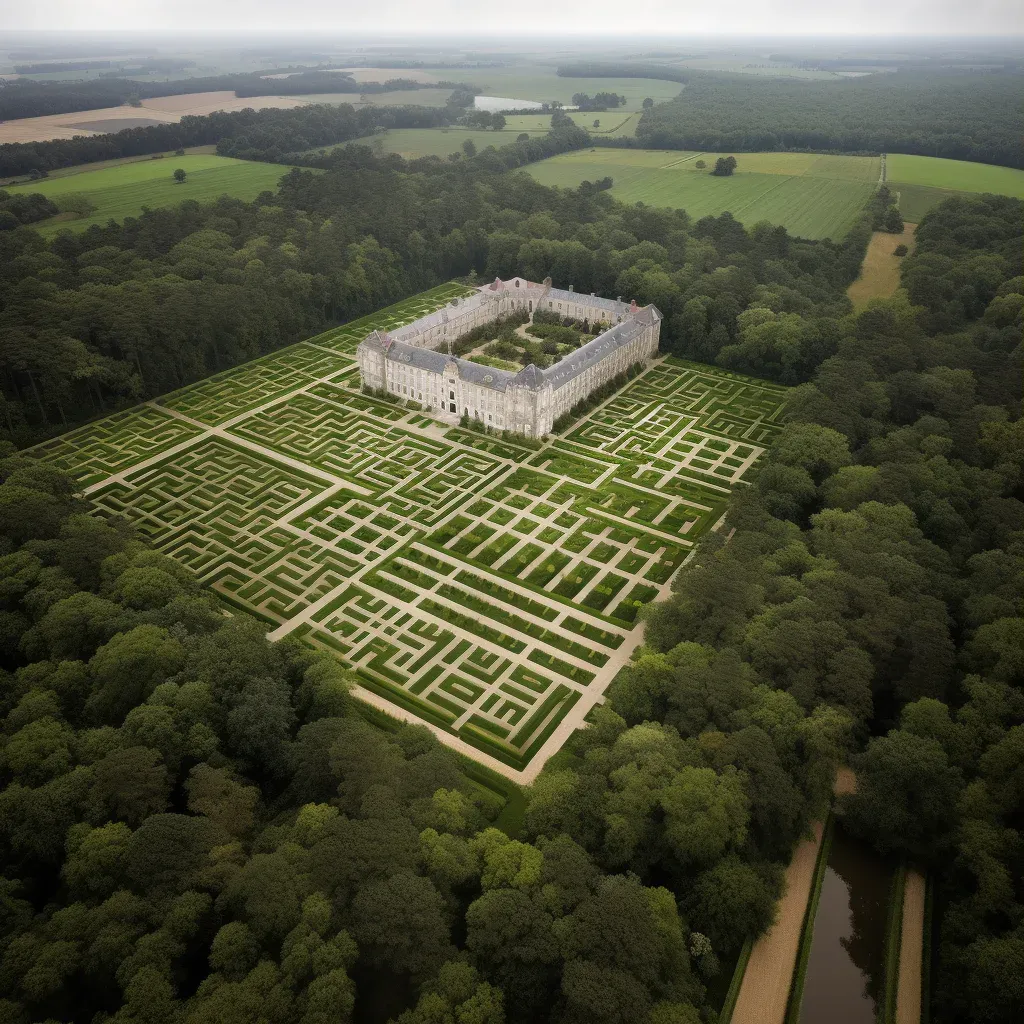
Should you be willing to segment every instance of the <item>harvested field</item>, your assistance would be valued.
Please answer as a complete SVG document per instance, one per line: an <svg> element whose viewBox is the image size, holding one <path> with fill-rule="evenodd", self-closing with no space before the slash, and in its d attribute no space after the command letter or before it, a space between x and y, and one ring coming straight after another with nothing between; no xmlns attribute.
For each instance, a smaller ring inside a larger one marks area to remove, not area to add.
<svg viewBox="0 0 1024 1024"><path fill-rule="evenodd" d="M383 82L393 79L403 79L428 84L434 84L441 80L447 80L445 72L438 70L429 70L405 68L358 67L354 68L337 69L339 73L348 75L357 82Z"/></svg>
<svg viewBox="0 0 1024 1024"><path fill-rule="evenodd" d="M870 299L891 297L900 285L900 268L904 257L894 256L894 250L901 244L908 246L908 256L915 249L915 238L916 224L906 223L904 233L897 235L878 231L872 235L859 276L848 288L847 293L856 308L863 307Z"/></svg>
<svg viewBox="0 0 1024 1024"><path fill-rule="evenodd" d="M731 1024L782 1024L785 1017L791 981L799 947L804 917L814 876L817 857L823 834L823 826L821 822L814 824L814 839L804 841L799 844L787 869L785 879L785 892L778 905L776 921L772 928L755 943L748 962Z"/></svg>
<svg viewBox="0 0 1024 1024"><path fill-rule="evenodd" d="M68 126L74 128L81 129L90 133L112 133L130 128L145 127L166 123L162 120L151 118L139 117L137 118L114 118L73 124Z"/></svg>
<svg viewBox="0 0 1024 1024"><path fill-rule="evenodd" d="M920 1024L922 1004L922 956L923 950L926 884L924 877L917 870L908 870L904 893L901 943L896 1012L896 1024Z"/></svg>
<svg viewBox="0 0 1024 1024"><path fill-rule="evenodd" d="M159 97L144 100L139 107L121 106L14 120L0 123L0 143L23 143L72 138L77 135L94 135L134 127L144 118L151 124L178 122L183 115L206 115L220 110L231 111L248 108L261 109L270 107L293 108L315 102L358 102L358 96L343 93L313 96L281 96L237 97L230 90ZM103 128L87 128L82 126L95 122L103 123ZM415 95L410 93L384 94L389 97ZM109 122L123 122L121 129ZM436 90L423 90L425 94Z"/></svg>

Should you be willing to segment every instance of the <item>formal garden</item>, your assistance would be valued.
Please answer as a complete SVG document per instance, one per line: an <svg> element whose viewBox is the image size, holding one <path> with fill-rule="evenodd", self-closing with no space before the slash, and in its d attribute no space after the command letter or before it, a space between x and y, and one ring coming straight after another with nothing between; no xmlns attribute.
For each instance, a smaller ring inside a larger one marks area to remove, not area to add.
<svg viewBox="0 0 1024 1024"><path fill-rule="evenodd" d="M637 616L642 606L666 593L673 575L705 532L719 524L730 489L740 483L778 431L784 388L705 366L665 357L565 432L539 445L443 425L412 409L361 394L353 350L369 330L399 327L468 290L453 282L152 402L99 421L37 447L33 453L74 473L99 510L124 514L159 547L193 569L235 607L264 619L274 638L290 635L331 650L358 674L362 688L473 747L481 760L519 774L543 748L545 758L561 740L552 736L569 714L582 720L642 638Z"/></svg>

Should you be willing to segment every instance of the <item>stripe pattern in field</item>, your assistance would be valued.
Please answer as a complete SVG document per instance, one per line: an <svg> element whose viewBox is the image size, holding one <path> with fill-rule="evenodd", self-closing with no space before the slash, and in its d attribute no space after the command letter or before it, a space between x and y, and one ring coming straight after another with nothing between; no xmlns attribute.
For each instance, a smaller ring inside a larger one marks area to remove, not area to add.
<svg viewBox="0 0 1024 1024"><path fill-rule="evenodd" d="M684 209L695 219L728 211L747 226L763 220L784 226L794 235L810 238L842 238L856 220L880 175L880 163L877 157L826 156L804 153L755 153L738 155L739 167L731 177L716 178L707 172L720 154L678 151L593 149L562 154L529 166L526 170L542 184L576 188L582 180L594 181L610 175L614 182L612 194L621 201ZM703 160L708 168L697 169L697 160Z"/></svg>
<svg viewBox="0 0 1024 1024"><path fill-rule="evenodd" d="M670 580L702 534L719 521L728 495L755 463L778 429L784 388L673 359L662 359L563 437L536 447L443 424L359 392L351 351L366 332L408 322L461 293L461 286L450 284L403 303L36 448L34 454L76 473L100 511L124 514L159 548L187 565L237 607L263 617L275 637L291 634L332 652L359 673L363 687L448 737L458 737L490 764L521 780L531 777L566 733L565 723L588 712L641 639L638 609L666 593Z"/></svg>

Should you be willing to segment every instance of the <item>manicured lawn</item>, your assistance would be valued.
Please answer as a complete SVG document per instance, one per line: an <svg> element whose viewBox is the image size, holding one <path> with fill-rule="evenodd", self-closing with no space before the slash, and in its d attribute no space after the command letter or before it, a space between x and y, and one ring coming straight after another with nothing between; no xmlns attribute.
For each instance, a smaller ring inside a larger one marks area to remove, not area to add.
<svg viewBox="0 0 1024 1024"><path fill-rule="evenodd" d="M31 183L10 188L10 192L41 193L59 203L61 197L72 193L86 195L96 209L91 213L71 220L65 215L36 225L43 234L50 234L62 228L82 230L92 225L139 215L144 207L153 208L177 205L186 200L211 201L224 194L250 201L264 191L276 191L279 180L290 169L283 165L241 160L213 155L172 156L164 158L121 164ZM172 174L179 167L187 172L186 182L177 183Z"/></svg>

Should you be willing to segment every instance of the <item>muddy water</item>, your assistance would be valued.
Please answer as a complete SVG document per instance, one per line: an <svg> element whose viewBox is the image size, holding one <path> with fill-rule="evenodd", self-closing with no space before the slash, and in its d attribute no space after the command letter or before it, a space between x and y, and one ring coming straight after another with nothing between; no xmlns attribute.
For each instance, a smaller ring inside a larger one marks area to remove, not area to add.
<svg viewBox="0 0 1024 1024"><path fill-rule="evenodd" d="M887 907L893 868L865 844L847 835L837 822L814 924L811 951L805 978L799 1024L875 1024L877 1008L882 998Z"/></svg>

